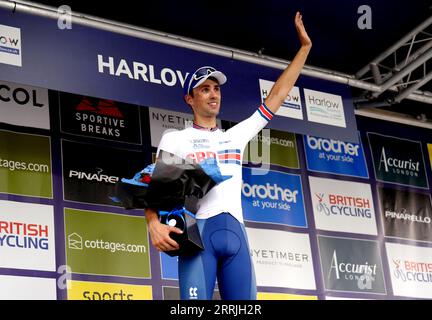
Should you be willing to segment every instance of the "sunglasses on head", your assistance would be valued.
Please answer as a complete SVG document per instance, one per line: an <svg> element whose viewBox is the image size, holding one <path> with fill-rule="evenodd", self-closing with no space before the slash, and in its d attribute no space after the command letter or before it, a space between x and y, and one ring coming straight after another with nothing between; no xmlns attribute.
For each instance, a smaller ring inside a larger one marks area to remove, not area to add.
<svg viewBox="0 0 432 320"><path fill-rule="evenodd" d="M194 80L199 80L217 70L211 67L205 67L200 69L195 72L192 78Z"/></svg>
<svg viewBox="0 0 432 320"><path fill-rule="evenodd" d="M192 83L198 81L203 78L216 71L217 70L211 67L203 67L199 69L192 75L192 76L189 82L188 89L187 93L190 93L191 89L192 87L193 89Z"/></svg>

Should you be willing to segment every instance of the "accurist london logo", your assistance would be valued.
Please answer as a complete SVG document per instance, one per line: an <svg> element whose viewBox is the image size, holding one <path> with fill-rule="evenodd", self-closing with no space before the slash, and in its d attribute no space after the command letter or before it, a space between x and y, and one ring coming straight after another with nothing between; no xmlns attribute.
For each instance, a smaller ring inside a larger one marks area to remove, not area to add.
<svg viewBox="0 0 432 320"><path fill-rule="evenodd" d="M386 292L379 247L377 241L341 238L322 236L318 236L318 241L325 289L331 291L360 292L365 292L385 294Z"/></svg>
<svg viewBox="0 0 432 320"><path fill-rule="evenodd" d="M377 181L381 181L403 185L408 185L428 189L428 183L425 170L422 147L420 142L372 133L368 133L369 142L373 159L374 168Z"/></svg>

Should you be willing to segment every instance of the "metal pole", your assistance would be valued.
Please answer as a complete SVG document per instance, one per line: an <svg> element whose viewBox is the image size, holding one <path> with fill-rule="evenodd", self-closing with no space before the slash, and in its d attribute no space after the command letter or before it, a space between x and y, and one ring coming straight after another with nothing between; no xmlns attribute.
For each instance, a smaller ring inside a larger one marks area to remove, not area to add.
<svg viewBox="0 0 432 320"><path fill-rule="evenodd" d="M363 76L369 69L369 65L372 63L378 64L381 61L387 57L407 42L412 37L432 24L432 16L426 20L419 25L394 44L389 48L382 53L361 69L356 73L356 78L359 78Z"/></svg>

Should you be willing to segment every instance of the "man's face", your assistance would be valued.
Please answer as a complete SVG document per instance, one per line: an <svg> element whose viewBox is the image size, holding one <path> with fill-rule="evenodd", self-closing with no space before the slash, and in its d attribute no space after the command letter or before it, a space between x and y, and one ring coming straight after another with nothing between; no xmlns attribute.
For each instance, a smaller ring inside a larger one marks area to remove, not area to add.
<svg viewBox="0 0 432 320"><path fill-rule="evenodd" d="M196 88L193 89L194 96L188 95L185 97L186 101L193 109L194 113L198 114L203 117L216 117L219 113L221 98L221 94L220 87L217 81L210 79L208 79Z"/></svg>

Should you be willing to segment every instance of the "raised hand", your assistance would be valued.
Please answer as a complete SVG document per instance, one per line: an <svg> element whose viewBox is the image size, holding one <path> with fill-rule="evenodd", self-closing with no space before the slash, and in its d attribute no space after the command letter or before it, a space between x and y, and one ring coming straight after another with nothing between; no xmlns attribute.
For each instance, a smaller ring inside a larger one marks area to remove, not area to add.
<svg viewBox="0 0 432 320"><path fill-rule="evenodd" d="M312 46L312 42L307 33L302 20L302 14L301 16L300 12L297 12L295 16L295 25L298 35L301 45L306 47L310 47Z"/></svg>

